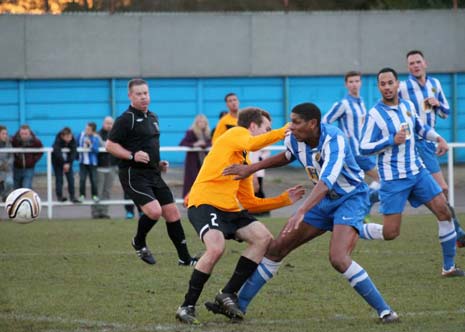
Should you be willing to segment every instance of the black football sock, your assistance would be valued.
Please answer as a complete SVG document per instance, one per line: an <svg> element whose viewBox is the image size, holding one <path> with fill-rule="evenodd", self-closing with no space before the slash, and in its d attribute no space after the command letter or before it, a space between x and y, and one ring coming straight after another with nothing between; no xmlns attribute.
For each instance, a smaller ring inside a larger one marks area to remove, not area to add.
<svg viewBox="0 0 465 332"><path fill-rule="evenodd" d="M198 270L194 269L189 282L189 288L182 306L194 305L196 304L205 284L209 280L210 274L205 273Z"/></svg>
<svg viewBox="0 0 465 332"><path fill-rule="evenodd" d="M180 220L173 222L166 222L167 231L169 236L171 240L175 246L178 254L179 259L186 263L190 262L191 256L188 250L184 231Z"/></svg>
<svg viewBox="0 0 465 332"><path fill-rule="evenodd" d="M244 283L253 273L257 269L258 264L251 260L241 255L238 262L234 272L231 278L227 284L222 291L224 293L237 293Z"/></svg>
<svg viewBox="0 0 465 332"><path fill-rule="evenodd" d="M146 237L149 232L152 228L157 222L157 220L153 220L148 217L148 216L144 214L139 218L138 223L137 232L135 238L134 238L137 249L139 249L145 246L146 246Z"/></svg>

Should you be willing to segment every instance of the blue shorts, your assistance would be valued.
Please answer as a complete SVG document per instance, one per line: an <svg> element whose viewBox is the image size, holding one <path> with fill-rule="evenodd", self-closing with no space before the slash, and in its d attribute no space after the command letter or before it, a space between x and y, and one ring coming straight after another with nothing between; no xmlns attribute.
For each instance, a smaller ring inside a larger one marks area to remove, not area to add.
<svg viewBox="0 0 465 332"><path fill-rule="evenodd" d="M381 181L381 187L379 191L380 204L379 211L382 214L397 214L403 212L407 199L413 207L417 207L431 201L436 196L442 192L442 190L429 172L429 171L422 167L420 172L414 176L405 179L385 181Z"/></svg>
<svg viewBox="0 0 465 332"><path fill-rule="evenodd" d="M436 153L436 146L433 142L422 139L415 141L415 143L420 156L424 163L426 168L430 171L431 174L436 173L441 171L438 159Z"/></svg>
<svg viewBox="0 0 465 332"><path fill-rule="evenodd" d="M376 167L376 157L372 156L367 156L359 155L354 157L356 162L362 170L366 172L367 171L371 170Z"/></svg>
<svg viewBox="0 0 465 332"><path fill-rule="evenodd" d="M305 214L304 218L304 222L319 229L327 231L332 231L334 224L351 226L356 229L359 234L362 232L364 217L369 213L369 202L368 189L367 185L364 183L352 192L337 199L332 199L328 197L324 198L319 204Z"/></svg>

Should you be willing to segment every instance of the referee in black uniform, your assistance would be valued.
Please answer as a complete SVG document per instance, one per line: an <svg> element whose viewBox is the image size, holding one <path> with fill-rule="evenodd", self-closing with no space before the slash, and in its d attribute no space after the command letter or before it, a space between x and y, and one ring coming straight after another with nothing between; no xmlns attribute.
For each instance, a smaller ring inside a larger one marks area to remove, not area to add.
<svg viewBox="0 0 465 332"><path fill-rule="evenodd" d="M148 264L156 264L155 259L148 248L146 242L146 236L161 216L165 219L168 233L177 250L179 258L179 265L194 265L197 259L190 256L187 248L184 231L180 219L180 214L177 208L171 191L161 176L161 172L167 169L169 163L160 160L160 147L159 138L160 134L158 117L147 109L150 103L149 88L147 82L141 79L131 79L128 84L128 96L131 102L130 106L121 116L117 118L109 135L106 145L107 151L121 160L119 167L119 178L124 192L142 209L143 213L138 222L137 232L132 241L132 245L141 259Z"/></svg>

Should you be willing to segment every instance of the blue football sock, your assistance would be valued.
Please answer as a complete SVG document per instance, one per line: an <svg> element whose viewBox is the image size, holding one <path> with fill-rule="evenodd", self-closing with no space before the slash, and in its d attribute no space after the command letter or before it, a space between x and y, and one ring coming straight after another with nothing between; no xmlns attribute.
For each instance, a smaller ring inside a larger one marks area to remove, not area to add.
<svg viewBox="0 0 465 332"><path fill-rule="evenodd" d="M446 272L455 266L454 262L456 253L456 241L457 235L453 223L449 221L438 221L439 231L439 240L442 248L443 258L443 268Z"/></svg>
<svg viewBox="0 0 465 332"><path fill-rule="evenodd" d="M269 280L275 275L280 266L281 262L275 262L270 260L264 257L255 271L252 275L244 284L240 290L238 294L238 304L241 311L245 313L249 304L256 295L265 284Z"/></svg>
<svg viewBox="0 0 465 332"><path fill-rule="evenodd" d="M457 238L461 238L465 236L465 234L464 230L463 230L458 222L457 218L452 218L456 232Z"/></svg>
<svg viewBox="0 0 465 332"><path fill-rule="evenodd" d="M344 276L359 295L363 297L366 302L373 308L377 311L380 318L391 311L391 309L385 301L365 270L358 264L353 260L349 267L343 274Z"/></svg>

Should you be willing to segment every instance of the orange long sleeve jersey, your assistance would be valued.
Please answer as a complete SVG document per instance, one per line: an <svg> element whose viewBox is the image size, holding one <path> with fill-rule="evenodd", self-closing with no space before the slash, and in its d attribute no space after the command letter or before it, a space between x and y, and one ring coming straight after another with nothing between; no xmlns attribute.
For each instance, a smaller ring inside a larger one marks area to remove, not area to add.
<svg viewBox="0 0 465 332"><path fill-rule="evenodd" d="M238 119L237 117L233 117L232 115L228 113L228 114L224 115L219 121L215 129L212 139L212 144L215 143L218 138L229 129L230 129L237 126Z"/></svg>
<svg viewBox="0 0 465 332"><path fill-rule="evenodd" d="M199 206L203 204L211 205L223 211L232 212L240 211L243 207L255 212L264 211L281 207L291 203L287 193L284 193L274 198L267 198L261 199L254 196L253 191L252 178L250 177L239 181L234 179L234 176L223 176L222 171L228 166L232 164L242 163L246 161L250 163L248 156L248 151L256 151L281 140L285 137L286 126L258 136L252 136L247 128L239 127L232 128L219 137L206 157L199 173L191 189L188 206Z"/></svg>

